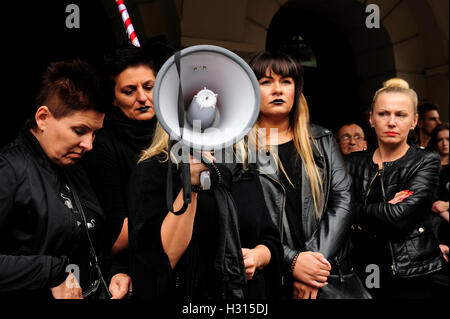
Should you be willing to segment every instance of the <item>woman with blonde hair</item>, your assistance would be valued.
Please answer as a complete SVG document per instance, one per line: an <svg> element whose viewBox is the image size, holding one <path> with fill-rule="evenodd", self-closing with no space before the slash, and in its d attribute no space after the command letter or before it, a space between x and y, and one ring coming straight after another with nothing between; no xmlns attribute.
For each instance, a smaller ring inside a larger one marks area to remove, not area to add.
<svg viewBox="0 0 450 319"><path fill-rule="evenodd" d="M417 95L403 79L387 80L383 87L376 92L373 101L369 120L377 135L378 147L375 151L368 151L350 154L347 160L347 165L353 180L353 206L356 216L355 239L354 262L363 272L368 265L377 265L379 274L371 292L375 298L431 298L431 274L446 266L433 233L430 223L432 199L438 185L440 161L437 155L407 143L408 134L417 125Z"/></svg>
<svg viewBox="0 0 450 319"><path fill-rule="evenodd" d="M192 200L183 214L177 215L168 210L166 188L168 165L172 165L173 194L178 194L173 204L173 211L177 213L184 204L179 165L175 164L173 154L169 154L169 136L158 123L152 145L143 152L137 167L130 180L129 193L129 239L131 251L131 276L133 280L133 295L139 299L174 299L178 300L205 299L252 299L279 298L281 294L281 270L282 250L278 231L272 222L263 198L261 187L255 171L251 169L243 171L239 166L214 163L220 173L220 182L214 189L192 193ZM191 185L200 185L200 172L209 169L202 163L190 157L190 177ZM215 161L214 157L206 154L211 159Z"/></svg>
<svg viewBox="0 0 450 319"><path fill-rule="evenodd" d="M350 247L348 238L352 216L350 207L351 199L350 192L351 182L338 148L330 131L326 129L309 123L309 112L306 100L302 93L303 83L301 64L283 53L264 52L257 55L249 62L259 82L261 93L261 105L260 114L252 136L249 140L249 147L267 150L274 159L268 163L277 164L277 168L271 169L258 158L257 162L265 199L273 220L280 230L284 251L283 271L284 293L286 298L302 299L329 298L363 298L367 295L359 279L353 272L348 258Z"/></svg>

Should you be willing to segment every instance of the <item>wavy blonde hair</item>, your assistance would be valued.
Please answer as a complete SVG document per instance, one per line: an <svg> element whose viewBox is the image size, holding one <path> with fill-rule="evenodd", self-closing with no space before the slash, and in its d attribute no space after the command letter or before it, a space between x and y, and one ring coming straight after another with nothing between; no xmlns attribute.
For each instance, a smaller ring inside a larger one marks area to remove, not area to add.
<svg viewBox="0 0 450 319"><path fill-rule="evenodd" d="M169 136L167 132L163 129L159 122L158 122L156 126L155 131L151 145L146 149L142 151L138 163L139 163L156 155L164 154L163 162L168 161L168 148Z"/></svg>

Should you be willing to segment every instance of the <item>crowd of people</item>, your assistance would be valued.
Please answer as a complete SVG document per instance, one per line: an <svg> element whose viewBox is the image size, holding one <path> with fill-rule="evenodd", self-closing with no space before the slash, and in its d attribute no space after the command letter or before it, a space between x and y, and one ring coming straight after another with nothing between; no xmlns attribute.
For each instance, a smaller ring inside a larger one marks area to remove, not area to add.
<svg viewBox="0 0 450 319"><path fill-rule="evenodd" d="M169 136L157 121L153 104L153 89L162 58L153 56L148 50L127 45L106 58L101 71L80 60L51 63L43 75L32 113L17 138L0 150L0 295L9 298L59 299L108 298L199 300L242 299L354 299L432 298L436 274L446 276L445 288L448 295L448 195L449 125L439 120L439 108L432 104L418 105L419 97L405 80L388 78L374 95L368 119L378 144L369 146L360 123L345 122L336 133L310 122L307 99L303 93L303 70L300 62L283 53L260 52L248 62L259 83L261 101L258 119L247 138L234 145L234 163L218 163L214 153L204 154L220 173L220 182L211 189L193 191L190 203L184 204L182 167L171 160ZM190 185L200 185L200 174L212 167L190 156ZM272 161L248 161L249 149L262 150ZM375 266L378 271L375 284L367 285L368 266ZM174 195L173 210L167 207L168 181ZM267 163L276 163L276 170L267 169ZM184 206L184 214L173 214Z"/></svg>

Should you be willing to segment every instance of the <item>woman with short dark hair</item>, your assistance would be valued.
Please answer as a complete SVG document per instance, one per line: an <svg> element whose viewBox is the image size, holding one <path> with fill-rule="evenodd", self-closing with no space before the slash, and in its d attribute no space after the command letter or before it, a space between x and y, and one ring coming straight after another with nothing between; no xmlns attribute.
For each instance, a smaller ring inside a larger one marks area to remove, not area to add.
<svg viewBox="0 0 450 319"><path fill-rule="evenodd" d="M97 132L102 126L105 112L101 95L102 89L96 73L90 65L80 61L52 63L44 73L42 83L36 99L36 108L33 115L15 140L0 151L0 294L8 298L13 297L45 299L52 298L80 298L94 281L91 248L91 241L97 249L100 242L104 216L82 168L77 163L84 154L92 149L92 145Z"/></svg>

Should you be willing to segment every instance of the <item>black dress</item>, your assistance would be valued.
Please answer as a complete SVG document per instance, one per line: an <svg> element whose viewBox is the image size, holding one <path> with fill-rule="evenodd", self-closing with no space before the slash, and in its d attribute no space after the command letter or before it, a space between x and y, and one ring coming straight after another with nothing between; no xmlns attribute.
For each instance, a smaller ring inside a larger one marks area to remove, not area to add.
<svg viewBox="0 0 450 319"><path fill-rule="evenodd" d="M223 226L219 221L219 204L217 198L211 191L199 193L192 237L187 249L175 268L172 270L167 256L162 247L160 231L162 223L168 212L166 205L166 188L167 162L160 162L157 156L139 164L130 180L129 197L129 226L131 257L131 271L134 295L140 299L220 299L224 297L224 277L216 264L218 251L223 243ZM230 191L237 208L240 241L243 248L252 248L260 244L267 246L271 253L271 261L264 269L256 271L254 277L243 288L244 298L276 298L280 297L281 279L280 271L282 251L279 234L268 213L256 173L252 170L234 175ZM173 194L178 194L181 188L179 173L173 175ZM231 256L238 263L242 262L242 256Z"/></svg>

